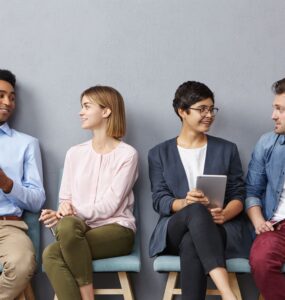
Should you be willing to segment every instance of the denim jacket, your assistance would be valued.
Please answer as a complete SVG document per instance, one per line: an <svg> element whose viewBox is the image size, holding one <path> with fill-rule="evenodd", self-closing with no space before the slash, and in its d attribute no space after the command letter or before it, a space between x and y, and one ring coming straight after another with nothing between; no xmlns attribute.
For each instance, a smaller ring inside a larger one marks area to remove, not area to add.
<svg viewBox="0 0 285 300"><path fill-rule="evenodd" d="M245 204L246 210L253 206L261 206L265 220L271 219L278 206L281 194L283 189L285 176L285 136L277 134L272 131L261 136L253 152L251 160L249 164L248 172L246 180L246 199Z"/></svg>

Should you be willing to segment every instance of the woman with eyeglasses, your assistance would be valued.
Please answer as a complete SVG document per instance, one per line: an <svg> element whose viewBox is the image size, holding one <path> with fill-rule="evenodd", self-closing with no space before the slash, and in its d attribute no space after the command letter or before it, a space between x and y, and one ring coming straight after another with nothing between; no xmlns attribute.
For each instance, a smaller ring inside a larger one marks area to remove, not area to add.
<svg viewBox="0 0 285 300"><path fill-rule="evenodd" d="M182 122L182 127L178 136L160 144L149 151L149 171L154 209L160 216L158 223L152 235L150 243L150 257L162 254L179 255L181 266L181 284L183 300L205 300L208 274L211 278L221 293L223 300L234 300L236 297L230 287L224 258L248 257L251 239L243 220L244 191L243 173L238 151L236 145L228 141L207 134L219 109L214 106L214 94L205 84L189 80L178 87L173 102L174 110ZM223 208L210 208L208 199L202 190L196 190L196 177L203 174L227 175L227 183Z"/></svg>

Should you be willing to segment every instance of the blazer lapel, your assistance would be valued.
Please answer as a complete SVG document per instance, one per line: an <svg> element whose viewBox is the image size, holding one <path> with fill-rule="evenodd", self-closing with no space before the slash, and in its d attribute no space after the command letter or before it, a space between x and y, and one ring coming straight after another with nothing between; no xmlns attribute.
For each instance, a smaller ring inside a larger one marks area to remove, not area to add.
<svg viewBox="0 0 285 300"><path fill-rule="evenodd" d="M220 167L222 167L223 166L220 147L216 147L218 146L214 138L208 135L207 136L207 147L205 163L204 170L204 174L212 175L217 174L224 174L222 173L224 172L220 173Z"/></svg>
<svg viewBox="0 0 285 300"><path fill-rule="evenodd" d="M173 190L175 194L175 197L180 198L185 197L188 191L189 191L189 187L187 178L186 173L179 154L177 146L176 138L170 140L169 148L170 156L169 162L171 165L169 169L170 170L172 174L171 174L173 186Z"/></svg>
<svg viewBox="0 0 285 300"><path fill-rule="evenodd" d="M211 137L207 135L207 145L206 156L204 168L204 174L211 174L212 168L212 159L210 153L212 153L212 151L214 151L213 143L212 142Z"/></svg>

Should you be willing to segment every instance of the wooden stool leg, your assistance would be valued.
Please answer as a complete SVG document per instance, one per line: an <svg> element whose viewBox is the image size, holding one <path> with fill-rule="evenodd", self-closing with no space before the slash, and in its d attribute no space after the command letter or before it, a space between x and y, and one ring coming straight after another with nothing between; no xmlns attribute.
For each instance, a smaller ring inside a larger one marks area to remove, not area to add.
<svg viewBox="0 0 285 300"><path fill-rule="evenodd" d="M121 286L124 297L124 300L134 300L134 297L132 292L130 283L126 272L118 272L119 279Z"/></svg>
<svg viewBox="0 0 285 300"><path fill-rule="evenodd" d="M238 300L242 300L242 299L239 286L236 275L236 273L228 273L229 275L229 282L232 289Z"/></svg>
<svg viewBox="0 0 285 300"><path fill-rule="evenodd" d="M264 300L263 296L262 296L260 292L259 297L259 299L257 300Z"/></svg>
<svg viewBox="0 0 285 300"><path fill-rule="evenodd" d="M164 294L163 299L164 300L172 300L173 298L174 290L176 285L178 274L177 272L169 272L169 273L168 277Z"/></svg>
<svg viewBox="0 0 285 300"><path fill-rule="evenodd" d="M26 300L24 292L23 292L15 299L18 300Z"/></svg>
<svg viewBox="0 0 285 300"><path fill-rule="evenodd" d="M31 283L28 283L27 287L25 289L16 299L17 300L35 300L34 294L32 288Z"/></svg>
<svg viewBox="0 0 285 300"><path fill-rule="evenodd" d="M24 292L25 294L26 299L29 300L35 300L35 298L31 284L32 283L29 283L26 288Z"/></svg>

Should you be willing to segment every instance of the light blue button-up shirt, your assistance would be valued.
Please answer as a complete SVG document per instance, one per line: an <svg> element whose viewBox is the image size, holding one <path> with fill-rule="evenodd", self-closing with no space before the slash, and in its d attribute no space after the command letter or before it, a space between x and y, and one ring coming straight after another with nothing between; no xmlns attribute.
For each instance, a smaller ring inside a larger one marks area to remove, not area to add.
<svg viewBox="0 0 285 300"><path fill-rule="evenodd" d="M261 137L256 145L249 165L246 184L247 197L245 203L246 209L258 205L262 207L264 218L267 220L271 219L278 206L283 189L285 177L285 136L271 132L265 134Z"/></svg>
<svg viewBox="0 0 285 300"><path fill-rule="evenodd" d="M22 133L10 128L6 122L0 128L0 168L4 171L7 176L13 180L13 187L10 193L4 193L0 188L0 216L6 215L21 216L24 209L34 212L38 212L44 204L45 198L45 194L43 186L42 165L39 144L38 140L28 135Z"/></svg>

